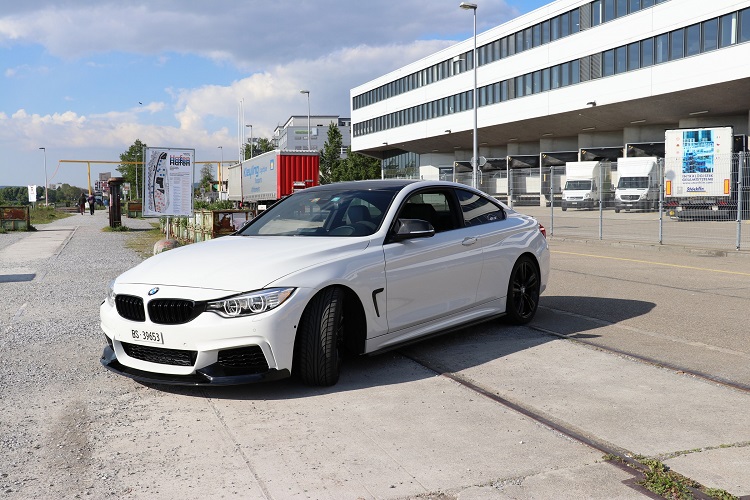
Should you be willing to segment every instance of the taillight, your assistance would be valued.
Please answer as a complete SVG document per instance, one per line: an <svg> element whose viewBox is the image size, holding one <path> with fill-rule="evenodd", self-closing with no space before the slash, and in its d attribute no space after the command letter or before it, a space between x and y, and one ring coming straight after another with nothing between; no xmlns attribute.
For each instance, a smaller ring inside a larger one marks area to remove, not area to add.
<svg viewBox="0 0 750 500"><path fill-rule="evenodd" d="M540 223L539 224L539 229L542 235L546 238L546 236L547 236L545 227Z"/></svg>

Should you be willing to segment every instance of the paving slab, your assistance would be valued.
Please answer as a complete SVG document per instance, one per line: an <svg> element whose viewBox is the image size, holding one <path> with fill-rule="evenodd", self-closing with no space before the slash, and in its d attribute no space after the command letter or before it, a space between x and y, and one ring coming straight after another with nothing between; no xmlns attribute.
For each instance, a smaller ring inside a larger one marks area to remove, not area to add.
<svg viewBox="0 0 750 500"><path fill-rule="evenodd" d="M750 496L750 443L746 443L745 446L731 447L722 447L715 449L689 453L666 460L663 462L674 470L702 484L707 484L730 492L736 496ZM747 424L747 416L738 414L738 418L744 418Z"/></svg>
<svg viewBox="0 0 750 500"><path fill-rule="evenodd" d="M562 339L531 333L519 334L500 327L486 326L464 336L445 337L420 346L415 355L450 372L457 372L479 386L593 440L616 450L651 457L665 456L678 451L740 444L750 441L750 429L746 415L750 414L750 397L747 393L673 371L660 368ZM717 465L716 472L721 484L746 485L750 483L749 469ZM676 472L684 473L675 465ZM709 482L706 487L717 487Z"/></svg>
<svg viewBox="0 0 750 500"><path fill-rule="evenodd" d="M31 233L27 236L16 242L10 245L0 249L0 263L7 265L12 265L20 263L26 263L37 260L46 259L57 253L62 246L74 231L76 227L66 227L57 226L40 229Z"/></svg>

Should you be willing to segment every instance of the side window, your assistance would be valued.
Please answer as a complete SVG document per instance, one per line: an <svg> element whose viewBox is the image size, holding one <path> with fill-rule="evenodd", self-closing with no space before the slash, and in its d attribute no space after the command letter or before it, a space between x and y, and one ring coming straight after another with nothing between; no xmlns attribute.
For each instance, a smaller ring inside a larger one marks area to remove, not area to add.
<svg viewBox="0 0 750 500"><path fill-rule="evenodd" d="M441 232L457 228L456 219L455 215L452 210L448 192L443 191L425 191L412 195L402 207L398 218L409 219L420 219L429 222L434 228L436 232Z"/></svg>
<svg viewBox="0 0 750 500"><path fill-rule="evenodd" d="M456 190L466 226L472 226L490 223L503 220L507 217L506 216L504 209L500 206L485 198L465 190L460 189Z"/></svg>

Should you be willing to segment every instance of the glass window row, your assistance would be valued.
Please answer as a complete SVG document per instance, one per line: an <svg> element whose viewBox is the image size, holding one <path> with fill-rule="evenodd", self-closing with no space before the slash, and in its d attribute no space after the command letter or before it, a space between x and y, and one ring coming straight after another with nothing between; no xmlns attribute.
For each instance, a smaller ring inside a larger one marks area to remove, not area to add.
<svg viewBox="0 0 750 500"><path fill-rule="evenodd" d="M479 67L560 39L581 31L663 2L668 0L596 0L580 7L564 13L515 33L476 48ZM473 50L462 54L396 80L354 97L352 101L352 109L358 109L467 71L474 70Z"/></svg>
<svg viewBox="0 0 750 500"><path fill-rule="evenodd" d="M486 106L595 79L635 70L750 41L750 7L741 11L731 13L629 44L478 88L478 107ZM354 124L351 130L355 137L473 109L473 92L470 90Z"/></svg>

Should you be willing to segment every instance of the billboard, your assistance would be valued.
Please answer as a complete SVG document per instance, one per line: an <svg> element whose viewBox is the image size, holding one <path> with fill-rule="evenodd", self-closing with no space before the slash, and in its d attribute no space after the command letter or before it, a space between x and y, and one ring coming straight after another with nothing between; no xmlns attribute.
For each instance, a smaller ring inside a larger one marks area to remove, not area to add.
<svg viewBox="0 0 750 500"><path fill-rule="evenodd" d="M195 154L195 149L167 148L144 148L144 156L143 177L144 181L143 192L143 217L180 216L191 216L192 212Z"/></svg>
<svg viewBox="0 0 750 500"><path fill-rule="evenodd" d="M731 176L731 166L733 147L733 127L719 127L715 128L700 128L665 130L665 197L684 197L723 196L729 195L728 187Z"/></svg>

